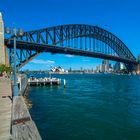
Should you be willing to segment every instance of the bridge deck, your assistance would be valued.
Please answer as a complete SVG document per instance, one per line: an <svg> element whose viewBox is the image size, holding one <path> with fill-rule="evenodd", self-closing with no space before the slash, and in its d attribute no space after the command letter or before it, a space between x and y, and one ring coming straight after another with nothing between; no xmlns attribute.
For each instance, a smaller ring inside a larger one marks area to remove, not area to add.
<svg viewBox="0 0 140 140"><path fill-rule="evenodd" d="M10 139L11 135L10 133L11 119L11 110L12 104L11 99L7 96L11 96L12 95L11 86L11 81L9 79L1 78L0 79L0 140L6 140Z"/></svg>

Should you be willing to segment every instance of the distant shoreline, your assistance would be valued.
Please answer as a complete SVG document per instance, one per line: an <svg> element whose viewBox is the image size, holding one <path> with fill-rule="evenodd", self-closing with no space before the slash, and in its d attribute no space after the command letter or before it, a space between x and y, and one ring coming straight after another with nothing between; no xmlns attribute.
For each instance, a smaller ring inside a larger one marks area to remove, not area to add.
<svg viewBox="0 0 140 140"><path fill-rule="evenodd" d="M131 75L131 74L121 73L102 73L88 72L54 72L40 71L29 71L24 73L29 74L51 74L49 75L53 74L51 75L56 74L61 75L65 74L63 75L72 74L94 74L92 75L97 74L102 74L106 75L110 74L117 75ZM133 75L140 75L138 74L132 74Z"/></svg>

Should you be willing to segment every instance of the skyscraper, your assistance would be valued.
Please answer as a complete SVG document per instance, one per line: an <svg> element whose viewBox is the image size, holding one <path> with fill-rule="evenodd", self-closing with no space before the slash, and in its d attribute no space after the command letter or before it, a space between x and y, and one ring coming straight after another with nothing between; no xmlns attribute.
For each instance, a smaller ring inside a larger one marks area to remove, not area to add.
<svg viewBox="0 0 140 140"><path fill-rule="evenodd" d="M114 72L119 72L120 70L120 62L116 62L114 66Z"/></svg>
<svg viewBox="0 0 140 140"><path fill-rule="evenodd" d="M140 63L140 55L138 55L138 60Z"/></svg>
<svg viewBox="0 0 140 140"><path fill-rule="evenodd" d="M102 65L102 72L109 72L109 60L103 60Z"/></svg>
<svg viewBox="0 0 140 140"><path fill-rule="evenodd" d="M124 70L125 69L125 65L122 63L120 63L120 70Z"/></svg>

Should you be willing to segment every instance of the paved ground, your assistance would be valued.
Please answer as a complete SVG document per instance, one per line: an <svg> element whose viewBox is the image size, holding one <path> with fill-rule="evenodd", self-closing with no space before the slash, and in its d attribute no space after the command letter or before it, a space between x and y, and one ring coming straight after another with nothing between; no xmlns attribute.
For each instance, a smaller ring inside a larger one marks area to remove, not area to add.
<svg viewBox="0 0 140 140"><path fill-rule="evenodd" d="M11 136L10 134L11 118L11 109L12 105L10 97L12 96L11 85L11 81L8 79L4 78L0 78L0 140L9 140Z"/></svg>

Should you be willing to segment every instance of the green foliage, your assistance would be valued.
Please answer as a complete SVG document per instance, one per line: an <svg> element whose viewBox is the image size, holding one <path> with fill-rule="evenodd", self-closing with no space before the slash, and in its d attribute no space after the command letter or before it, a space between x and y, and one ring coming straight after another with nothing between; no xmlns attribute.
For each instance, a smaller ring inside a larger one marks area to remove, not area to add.
<svg viewBox="0 0 140 140"><path fill-rule="evenodd" d="M0 74L2 74L5 70L8 74L9 73L12 71L12 68L10 67L5 66L7 65L1 64L0 65Z"/></svg>

